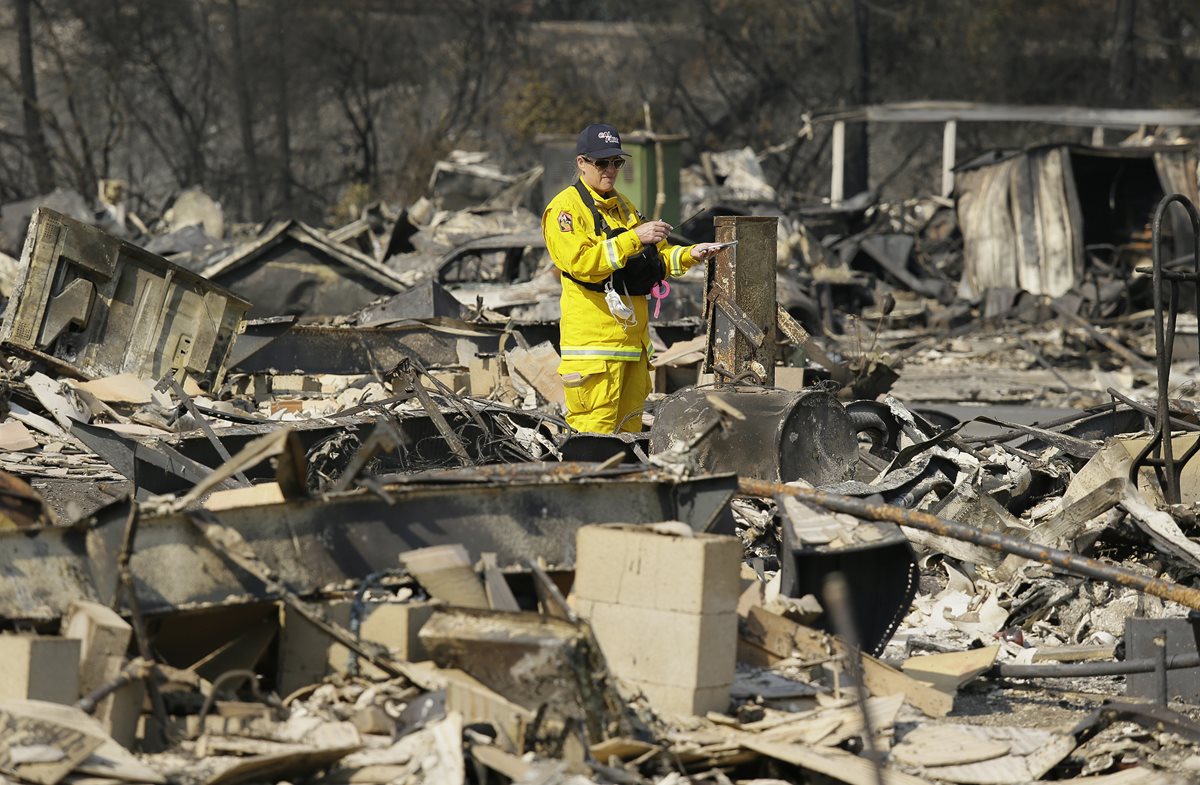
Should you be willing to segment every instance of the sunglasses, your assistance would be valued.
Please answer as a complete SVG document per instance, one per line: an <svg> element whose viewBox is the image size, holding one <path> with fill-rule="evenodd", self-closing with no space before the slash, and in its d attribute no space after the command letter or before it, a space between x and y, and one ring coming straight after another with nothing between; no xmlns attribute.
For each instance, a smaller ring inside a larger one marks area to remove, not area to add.
<svg viewBox="0 0 1200 785"><path fill-rule="evenodd" d="M585 159L599 170L604 170L611 167L618 170L622 168L626 162L624 158L617 157L619 158L613 158L600 160L590 159Z"/></svg>

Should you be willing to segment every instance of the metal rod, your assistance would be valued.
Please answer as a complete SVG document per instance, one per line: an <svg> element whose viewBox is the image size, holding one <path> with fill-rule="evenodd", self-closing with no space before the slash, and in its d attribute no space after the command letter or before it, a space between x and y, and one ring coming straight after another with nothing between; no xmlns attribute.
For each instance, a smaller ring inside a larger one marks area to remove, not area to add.
<svg viewBox="0 0 1200 785"><path fill-rule="evenodd" d="M217 452L223 463L231 460L232 456L208 423L203 414L199 411L191 397L185 391L182 386L171 374L165 378L177 396L180 398L202 432ZM243 472L238 471L233 475L242 487L248 487L252 484Z"/></svg>
<svg viewBox="0 0 1200 785"><path fill-rule="evenodd" d="M1169 504L1180 504L1180 478L1182 467L1200 450L1200 438L1176 461L1170 424L1169 388L1180 290L1179 284L1185 282L1200 284L1200 212L1188 198L1178 193L1163 196L1156 207L1152 225L1152 283L1157 380L1158 386L1156 428L1154 435L1130 465L1130 479L1135 483L1141 466L1154 466L1164 487L1164 497ZM1162 256L1162 222L1171 203L1178 204L1187 214L1192 228L1193 250L1193 270L1185 272L1165 271ZM1169 281L1168 304L1165 315L1167 323L1164 327L1163 290L1164 278ZM1194 288L1194 308L1200 315L1200 285Z"/></svg>
<svg viewBox="0 0 1200 785"><path fill-rule="evenodd" d="M76 707L88 714L94 713L100 702L109 695L119 690L131 682L150 678L154 676L154 664L138 656L126 664L116 676L87 695L82 697L76 702Z"/></svg>
<svg viewBox="0 0 1200 785"><path fill-rule="evenodd" d="M1128 406L1132 409L1150 417L1156 417L1155 410L1146 405L1125 396L1114 388L1110 387L1105 391L1111 396L1118 401ZM1200 431L1200 425L1195 424L1172 416L1168 418L1172 425L1180 429L1190 431Z"/></svg>
<svg viewBox="0 0 1200 785"><path fill-rule="evenodd" d="M1160 628L1153 638L1153 643L1156 648L1155 665L1155 681L1157 702L1161 706L1166 707L1168 702L1168 677L1166 640L1168 631L1164 628Z"/></svg>
<svg viewBox="0 0 1200 785"><path fill-rule="evenodd" d="M437 405L435 405L422 385L418 373L410 366L399 370L405 381L411 386L414 393L440 434L446 442L450 450L462 466L471 466L473 462L457 433L452 429Z"/></svg>
<svg viewBox="0 0 1200 785"><path fill-rule="evenodd" d="M873 724L867 704L862 669L862 657L857 629L851 608L848 580L842 572L833 572L826 577L823 588L823 597L837 634L845 645L845 666L855 693L855 701L862 718L864 755L872 764L876 785L885 785L881 756L877 750Z"/></svg>
<svg viewBox="0 0 1200 785"><path fill-rule="evenodd" d="M891 522L1051 565L1075 574L1129 588L1178 603L1194 610L1200 610L1200 591L1158 577L1148 577L1118 566L1108 564L1067 551L1042 546L1020 539L982 530L920 511L907 509L887 504L872 504L861 499L805 488L748 478L739 478L738 490L743 495L769 498L778 495L789 495L831 510L870 520Z"/></svg>
<svg viewBox="0 0 1200 785"><path fill-rule="evenodd" d="M1135 660L1072 663L1052 663L1023 665L1006 663L998 664L988 671L986 675L994 677L1030 679L1039 678L1074 678L1104 676L1120 676L1132 674L1156 672L1160 667L1171 670L1200 667L1200 652L1163 657L1154 657Z"/></svg>

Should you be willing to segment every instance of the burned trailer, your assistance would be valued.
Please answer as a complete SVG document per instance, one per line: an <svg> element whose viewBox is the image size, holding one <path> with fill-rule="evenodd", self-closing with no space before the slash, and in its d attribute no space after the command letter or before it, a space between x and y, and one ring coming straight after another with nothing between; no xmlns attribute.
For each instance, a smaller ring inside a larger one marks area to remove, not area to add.
<svg viewBox="0 0 1200 785"><path fill-rule="evenodd" d="M1110 147L1059 144L1038 146L1017 152L991 152L959 166L954 172L958 219L963 239L964 266L958 295L976 301L989 289L1023 290L1032 294L1058 297L1074 289L1096 303L1120 299L1137 266L1150 261L1151 221L1156 203L1167 194L1180 193L1194 202L1197 198L1197 156L1192 146ZM1191 254L1191 235L1185 214L1173 212L1166 228L1171 239L1169 259Z"/></svg>

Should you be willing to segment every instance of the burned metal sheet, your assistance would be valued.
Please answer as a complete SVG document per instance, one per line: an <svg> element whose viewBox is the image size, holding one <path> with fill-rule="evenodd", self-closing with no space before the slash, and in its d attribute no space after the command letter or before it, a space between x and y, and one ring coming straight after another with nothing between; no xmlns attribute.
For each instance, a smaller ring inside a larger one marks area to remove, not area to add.
<svg viewBox="0 0 1200 785"><path fill-rule="evenodd" d="M87 533L78 529L62 527L51 527L41 529L0 532L0 615L10 620L50 621L62 617L72 598L85 601L98 601L94 569L101 563L92 561ZM116 584L115 561L115 543L112 552L104 555L111 566L106 584L110 597ZM113 533L114 543L120 540L120 531ZM123 523L115 523L112 529L121 529Z"/></svg>
<svg viewBox="0 0 1200 785"><path fill-rule="evenodd" d="M849 584L850 613L860 644L864 650L875 655L880 655L910 608L917 591L920 572L912 546L900 527L889 522L862 522L838 517L786 496L777 496L781 536L780 561L782 594L793 597L823 596L825 578L834 573L843 573ZM822 617L817 626L832 632L828 618Z"/></svg>
<svg viewBox="0 0 1200 785"><path fill-rule="evenodd" d="M189 375L203 390L214 390L222 380L225 362L239 325L250 304L209 281L129 243L43 207L34 213L22 254L23 278L17 283L0 327L0 340L8 346L37 355L64 373L97 378L129 372L144 378L160 379L169 372L179 379Z"/></svg>
<svg viewBox="0 0 1200 785"><path fill-rule="evenodd" d="M287 332L296 323L296 316L283 316L243 321L238 337L228 357L228 367L238 367L243 359L257 352L280 336Z"/></svg>
<svg viewBox="0 0 1200 785"><path fill-rule="evenodd" d="M1126 660L1162 660L1162 667L1153 672L1139 672L1126 674L1126 694L1133 697L1155 700L1180 701L1191 704L1200 704L1200 667L1166 668L1167 661L1196 655L1200 647L1200 632L1194 613L1186 618L1149 618L1129 617L1125 621Z"/></svg>
<svg viewBox="0 0 1200 785"><path fill-rule="evenodd" d="M1081 283L1090 263L1085 252L1113 255L1107 261L1115 266L1127 265L1129 258L1121 258L1139 245L1157 199L1176 191L1196 202L1196 178L1185 173L1196 171L1195 151L1187 145L1107 148L1055 144L1035 147L999 160L991 153L960 166L955 173L956 209L963 237L964 263L959 295L974 298L993 287L1016 287L1035 294L1059 296ZM1175 237L1187 238L1186 223L1177 214ZM1191 250L1190 244L1173 252L1180 255Z"/></svg>
<svg viewBox="0 0 1200 785"><path fill-rule="evenodd" d="M428 368L461 365L457 342L464 340L470 343L474 354L497 354L503 328L443 318L433 318L375 327L346 327L297 323L280 334L276 323L249 322L238 342L255 341L258 349L243 354L235 348L238 358L231 366L232 370L249 373L277 372L318 374L323 373L353 375L394 368L404 357L415 359ZM513 330L523 335L528 345L533 346L548 340L558 349L558 323L543 321L513 323ZM699 320L693 318L655 325L660 337L669 343L694 337L701 328Z"/></svg>
<svg viewBox="0 0 1200 785"><path fill-rule="evenodd" d="M617 456L621 456L618 462L624 464L632 464L645 463L648 445L648 434L624 432L613 434L605 434L582 432L576 432L569 435L559 447L565 461L604 462L612 460Z"/></svg>
<svg viewBox="0 0 1200 785"><path fill-rule="evenodd" d="M205 513L241 533L254 552L291 590L303 596L333 584L357 581L374 572L396 567L400 553L425 546L462 543L475 560L484 552L496 553L500 568L543 559L551 569L568 569L574 564L576 531L583 525L615 521L642 523L682 520L697 530L718 530L732 525L728 505L736 487L735 476L709 476L680 481L655 471L595 473L595 465L531 464L446 472L409 483L383 483L369 490ZM129 507L122 502L99 510L90 529L59 527L0 533L0 617L14 620L48 621L60 617L72 600L81 598L111 603L117 585L116 564ZM149 614L209 604L271 599L274 595L260 581L218 555L185 513L141 516L131 563L141 608ZM623 500L614 510L613 498Z"/></svg>
<svg viewBox="0 0 1200 785"><path fill-rule="evenodd" d="M485 327L455 320L432 319L392 326L364 328L298 324L240 361L236 370L248 373L266 372L357 375L390 370L407 358L416 359L428 368L459 365L458 341L465 340L473 344L475 353L497 353L502 329Z"/></svg>
<svg viewBox="0 0 1200 785"><path fill-rule="evenodd" d="M463 318L466 308L435 280L427 280L415 285L412 289L393 296L380 303L371 305L360 311L356 318L358 325L364 327L392 324L409 320L439 317L458 319Z"/></svg>

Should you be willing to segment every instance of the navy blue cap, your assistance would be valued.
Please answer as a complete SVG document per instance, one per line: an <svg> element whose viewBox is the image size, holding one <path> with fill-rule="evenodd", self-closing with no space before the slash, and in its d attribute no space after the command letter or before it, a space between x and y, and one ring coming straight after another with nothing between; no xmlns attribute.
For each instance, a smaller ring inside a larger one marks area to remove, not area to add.
<svg viewBox="0 0 1200 785"><path fill-rule="evenodd" d="M576 154L598 159L620 156L630 157L630 154L622 150L620 136L616 128L610 125L600 123L587 126L580 134L577 140Z"/></svg>

